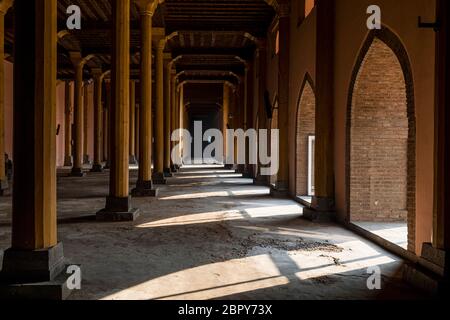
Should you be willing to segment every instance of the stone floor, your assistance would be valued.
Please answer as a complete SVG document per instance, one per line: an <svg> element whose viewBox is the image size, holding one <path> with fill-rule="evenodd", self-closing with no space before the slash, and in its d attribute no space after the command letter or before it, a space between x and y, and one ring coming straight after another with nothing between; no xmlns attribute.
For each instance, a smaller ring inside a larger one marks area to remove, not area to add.
<svg viewBox="0 0 450 320"><path fill-rule="evenodd" d="M356 221L352 223L394 244L399 246L407 251L408 243L408 230L406 222L382 222L360 221Z"/></svg>
<svg viewBox="0 0 450 320"><path fill-rule="evenodd" d="M70 263L82 264L83 289L72 294L71 299L394 299L414 299L425 297L401 281L402 260L336 224L315 224L302 219L302 207L292 200L270 198L268 188L253 185L239 175L216 166L186 168L160 188L159 199L134 199L135 206L141 209L141 217L133 223L96 223L93 214L103 208L108 189L108 174L90 174L84 178L67 178L62 170L59 174L58 189L59 238L64 244L65 254ZM1 198L0 213L3 222L0 226L0 250L10 246L10 227L8 223L10 208L10 198ZM379 266L382 276L382 290L367 289L368 267ZM132 169L130 185L135 183L137 173Z"/></svg>

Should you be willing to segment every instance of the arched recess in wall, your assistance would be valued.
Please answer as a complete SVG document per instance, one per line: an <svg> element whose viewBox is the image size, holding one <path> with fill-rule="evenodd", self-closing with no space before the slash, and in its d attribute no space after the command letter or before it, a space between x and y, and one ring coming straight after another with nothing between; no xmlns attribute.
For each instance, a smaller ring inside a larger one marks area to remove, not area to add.
<svg viewBox="0 0 450 320"><path fill-rule="evenodd" d="M298 101L296 121L296 195L301 196L310 196L314 195L314 154L315 132L315 123L316 101L313 81L310 75L306 74L302 85Z"/></svg>
<svg viewBox="0 0 450 320"><path fill-rule="evenodd" d="M278 101L278 96L276 96L272 105L273 105L272 112L272 118L270 121L270 130L279 129L278 122L278 112L279 108ZM275 185L277 181L277 174L270 176L270 183L271 185Z"/></svg>
<svg viewBox="0 0 450 320"><path fill-rule="evenodd" d="M351 221L386 222L407 222L408 236L408 250L414 251L415 243L415 143L416 135L414 89L411 66L406 50L397 36L384 26L383 29L370 32L362 48L353 72L349 92L347 118L347 200L348 216Z"/></svg>

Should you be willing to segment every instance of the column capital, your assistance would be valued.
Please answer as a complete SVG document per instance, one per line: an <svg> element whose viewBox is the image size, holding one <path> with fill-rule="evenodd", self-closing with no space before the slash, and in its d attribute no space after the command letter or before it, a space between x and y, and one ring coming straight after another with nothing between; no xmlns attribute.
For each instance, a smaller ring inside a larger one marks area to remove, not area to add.
<svg viewBox="0 0 450 320"><path fill-rule="evenodd" d="M166 40L164 37L162 40L161 38L158 42L157 40L157 44L156 47L158 51L163 51L165 48L166 44Z"/></svg>
<svg viewBox="0 0 450 320"><path fill-rule="evenodd" d="M279 18L285 18L289 17L291 8L290 5L289 1L279 1L278 6L278 10L277 10Z"/></svg>
<svg viewBox="0 0 450 320"><path fill-rule="evenodd" d="M6 14L11 7L12 7L14 0L0 0L0 14L6 15Z"/></svg>

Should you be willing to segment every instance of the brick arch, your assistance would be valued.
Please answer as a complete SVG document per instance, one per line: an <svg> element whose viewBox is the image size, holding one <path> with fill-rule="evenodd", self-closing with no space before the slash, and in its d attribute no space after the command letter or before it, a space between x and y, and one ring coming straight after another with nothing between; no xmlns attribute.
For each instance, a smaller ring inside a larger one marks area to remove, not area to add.
<svg viewBox="0 0 450 320"><path fill-rule="evenodd" d="M416 132L413 76L410 61L406 50L399 38L384 26L381 30L375 30L370 32L361 50L354 68L349 90L347 110L346 184L347 192L347 219L358 220L370 219L374 221L399 220L408 221L408 249L413 252L415 248L415 146Z"/></svg>
<svg viewBox="0 0 450 320"><path fill-rule="evenodd" d="M315 105L316 101L314 85L311 76L307 73L303 81L300 92L297 105L296 126L296 175L295 173L296 181L296 194L300 196L308 195L308 140L310 135L315 135Z"/></svg>

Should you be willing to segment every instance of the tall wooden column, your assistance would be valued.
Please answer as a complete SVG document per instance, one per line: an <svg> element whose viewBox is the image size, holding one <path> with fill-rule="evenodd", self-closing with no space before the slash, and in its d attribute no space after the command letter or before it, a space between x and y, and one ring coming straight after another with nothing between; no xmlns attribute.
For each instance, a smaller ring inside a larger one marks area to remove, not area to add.
<svg viewBox="0 0 450 320"><path fill-rule="evenodd" d="M227 131L229 127L230 104L230 86L228 82L225 82L223 88L223 100L222 119L222 123L223 145L223 149L224 163L227 164L227 163L232 164L232 160L227 157L231 156L227 154ZM230 166L225 166L228 167Z"/></svg>
<svg viewBox="0 0 450 320"><path fill-rule="evenodd" d="M73 99L71 83L70 81L66 81L65 84L65 153L64 166L69 167L73 167L72 146L72 126L73 104Z"/></svg>
<svg viewBox="0 0 450 320"><path fill-rule="evenodd" d="M103 80L106 73L103 73L101 69L92 69L92 73L94 80L94 161L93 166L91 172L103 172L102 156L103 146L102 142L103 138L103 113L102 98Z"/></svg>
<svg viewBox="0 0 450 320"><path fill-rule="evenodd" d="M15 0L14 5L15 24L14 77L14 153L15 166L12 213L12 247L4 252L3 266L1 274L2 280L2 294L14 292L14 298L29 297L33 291L32 286L39 286L39 298L45 299L48 292L43 282L55 280L54 286L58 283L56 279L65 269L62 244L57 242L56 177L56 104L57 41L57 0ZM4 287L4 281L15 284L30 283L26 286ZM63 294L62 285L59 283L59 294Z"/></svg>
<svg viewBox="0 0 450 320"><path fill-rule="evenodd" d="M136 92L135 88L136 84L135 80L131 80L130 83L130 141L129 162L130 164L135 165L137 164L136 154L135 143L135 136L136 106Z"/></svg>
<svg viewBox="0 0 450 320"><path fill-rule="evenodd" d="M155 148L156 152L154 159L154 170L152 179L154 184L165 184L166 182L163 171L164 171L164 56L165 40L159 40L156 52L156 107L155 130Z"/></svg>
<svg viewBox="0 0 450 320"><path fill-rule="evenodd" d="M88 125L89 117L89 88L90 82L88 81L84 83L83 92L83 147L83 164L86 165L90 165L91 161L90 162L89 147L89 134L88 129L89 129Z"/></svg>
<svg viewBox="0 0 450 320"><path fill-rule="evenodd" d="M334 95L333 91L334 73L334 0L316 0L317 29L316 35L317 39L316 44L317 48L316 61L316 129L315 156L315 194L312 200L312 204L310 209L305 210L304 216L312 220L333 218L334 214L334 165L333 131Z"/></svg>
<svg viewBox="0 0 450 320"><path fill-rule="evenodd" d="M139 9L141 22L141 55L140 78L140 89L141 99L138 113L139 125L139 166L138 179L136 187L132 192L133 196L156 196L156 191L152 186L152 139L153 135L152 120L152 20L153 14L156 8L154 0L137 0L136 3Z"/></svg>
<svg viewBox="0 0 450 320"><path fill-rule="evenodd" d="M136 104L135 113L135 153L137 162L139 163L140 145L140 105L138 104Z"/></svg>
<svg viewBox="0 0 450 320"><path fill-rule="evenodd" d="M172 105L171 84L171 73L172 69L171 56L172 55L168 54L164 56L164 120L164 132L163 136L164 140L164 164L163 169L164 177L172 177L171 170L171 111Z"/></svg>
<svg viewBox="0 0 450 320"><path fill-rule="evenodd" d="M105 104L103 112L103 159L106 163L104 169L109 168L109 117L110 111L109 113L111 100L110 97L110 83L105 82Z"/></svg>
<svg viewBox="0 0 450 320"><path fill-rule="evenodd" d="M83 98L83 70L86 60L82 58L80 53L75 52L71 54L71 59L75 69L74 96L74 125L75 129L74 144L74 152L73 166L71 176L81 177L84 176L83 168Z"/></svg>
<svg viewBox="0 0 450 320"><path fill-rule="evenodd" d="M179 121L179 103L177 86L177 82L176 71L172 67L171 76L171 123L170 138L169 136L170 142L170 156L171 172L177 172L179 168L172 160L171 155L172 151L177 143L171 140L172 133L179 128L178 119Z"/></svg>
<svg viewBox="0 0 450 320"><path fill-rule="evenodd" d="M279 143L279 169L275 184L271 188L271 193L276 196L279 195L284 196L288 194L289 166L288 164L289 160L289 120L288 110L289 106L289 88L290 66L290 6L289 1L284 0L279 2L279 45L278 96L278 103L279 108L278 113Z"/></svg>
<svg viewBox="0 0 450 320"><path fill-rule="evenodd" d="M4 102L5 97L4 84L5 80L4 65L4 28L5 30L4 21L5 15L12 4L12 0L4 1L0 1L0 195L4 194L8 188L8 179L6 175L5 160L5 109L5 100Z"/></svg>
<svg viewBox="0 0 450 320"><path fill-rule="evenodd" d="M111 136L110 151L111 160L109 197L107 197L105 209L97 213L97 220L120 221L128 221L135 220L140 210L132 208L129 192L129 107L130 99L129 95L130 75L130 9L131 5L130 0L112 0L113 12L113 24L112 77L111 87L112 89L112 99L110 119L111 126L110 131Z"/></svg>
<svg viewBox="0 0 450 320"><path fill-rule="evenodd" d="M429 244L424 244L423 250L425 258L436 257L443 257L443 259L431 262L443 269L447 291L450 286L450 174L450 92L449 90L450 84L450 4L447 0L437 0L437 20L440 21L440 27L437 33L436 44L436 106L435 117L436 121L435 132L435 188L434 211L433 250ZM435 253L426 254L435 251Z"/></svg>

